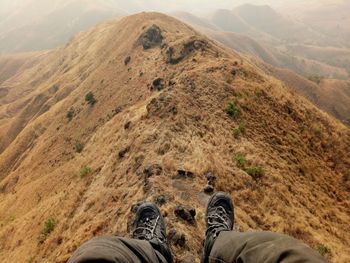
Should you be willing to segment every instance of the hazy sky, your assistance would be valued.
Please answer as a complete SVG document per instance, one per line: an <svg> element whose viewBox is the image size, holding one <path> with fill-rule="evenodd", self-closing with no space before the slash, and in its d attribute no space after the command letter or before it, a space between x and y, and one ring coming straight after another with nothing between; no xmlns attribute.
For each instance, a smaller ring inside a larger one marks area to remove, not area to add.
<svg viewBox="0 0 350 263"><path fill-rule="evenodd" d="M121 0L109 0L118 2L118 6L126 10L139 11L143 11L154 10L166 12L173 11L189 11L193 13L204 12L209 12L220 8L231 9L237 6L242 4L249 3L261 5L270 5L278 9L283 9L295 6L301 6L316 4L329 4L333 2L338 2L347 1L349 0L127 0L129 1Z"/></svg>
<svg viewBox="0 0 350 263"><path fill-rule="evenodd" d="M298 11L298 9L303 10L309 5L314 5L330 4L334 2L350 2L350 0L0 0L0 22L3 15L8 11L17 11L23 9L23 13L30 12L39 14L48 13L57 7L74 2L89 2L98 5L108 5L122 10L126 13L132 13L144 11L158 11L162 12L187 11L196 14L205 13L209 13L217 9L231 9L239 5L247 3L262 5L269 5L280 11L288 10L290 8Z"/></svg>
<svg viewBox="0 0 350 263"><path fill-rule="evenodd" d="M225 8L230 9L236 6L244 3L267 4L278 4L278 2L282 2L282 0L147 0L149 1L141 0L134 0L122 1L116 0L121 8L130 10L135 11L150 10L165 11L163 12L172 11L191 11L192 13L203 12L209 12L216 9L221 8Z"/></svg>

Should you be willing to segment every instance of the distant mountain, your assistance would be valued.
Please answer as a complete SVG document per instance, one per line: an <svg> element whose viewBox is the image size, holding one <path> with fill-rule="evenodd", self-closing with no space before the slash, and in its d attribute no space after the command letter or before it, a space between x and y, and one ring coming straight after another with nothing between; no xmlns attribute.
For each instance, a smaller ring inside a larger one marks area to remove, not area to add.
<svg viewBox="0 0 350 263"><path fill-rule="evenodd" d="M329 5L323 4L332 10L329 16L324 8L316 8L301 14L297 19L293 19L292 16L286 16L277 12L269 6L265 5L262 6L247 4L238 7L233 10L218 10L208 17L211 22L223 31L245 34L257 41L263 46L272 48L276 52L281 54L280 60L285 61L278 66L285 66L305 76L312 75L320 75L325 77L345 79L349 77L350 73L350 49L344 43L350 34L350 17L347 15L350 9L350 4ZM334 69L331 71L329 66ZM335 67L339 69L334 71Z"/></svg>
<svg viewBox="0 0 350 263"><path fill-rule="evenodd" d="M342 58L338 55L339 60L335 59L330 50L343 50L339 48L331 48L317 47L320 52L327 49L326 55L319 56L315 55L307 55L303 52L298 52L296 43L293 49L291 44L287 44L281 40L267 33L253 27L244 22L233 11L225 10L218 10L214 15L209 18L202 18L184 13L173 13L173 15L185 22L190 24L224 44L238 51L258 57L264 61L278 67L283 67L288 68L306 77L317 75L329 78L335 78L346 79L349 75L348 67L350 66L350 60L343 56ZM242 21L240 23L236 23L237 19ZM342 63L338 63L341 59Z"/></svg>
<svg viewBox="0 0 350 263"><path fill-rule="evenodd" d="M65 44L74 34L96 24L101 21L127 14L118 8L111 1L105 0L69 0L52 2L46 0L41 3L37 2L43 0L31 0L22 5L20 9L10 12L0 20L0 53L31 51L49 49Z"/></svg>
<svg viewBox="0 0 350 263"><path fill-rule="evenodd" d="M316 30L325 34L331 37L336 41L342 45L350 48L350 17L349 13L350 7L350 1L346 0L341 1L337 1L333 3L321 5L312 9L307 10L304 12L299 12L298 16L303 22Z"/></svg>
<svg viewBox="0 0 350 263"><path fill-rule="evenodd" d="M198 28L205 29L209 29L217 31L219 31L222 29L221 28L217 26L208 19L201 17L199 17L193 14L186 12L182 11L178 11L176 12L172 12L171 15L176 17Z"/></svg>
<svg viewBox="0 0 350 263"><path fill-rule="evenodd" d="M46 56L48 52L32 52L30 53L23 53L4 55L0 55L0 85L4 82L17 74L19 74L23 72L27 69L32 67L41 61L42 58ZM2 89L0 93L4 94L8 90ZM1 94L0 97L1 99Z"/></svg>
<svg viewBox="0 0 350 263"><path fill-rule="evenodd" d="M224 31L230 31L240 33L245 33L250 31L254 29L241 18L233 12L230 10L221 9L214 12L214 13L211 18L212 23L216 25L221 29Z"/></svg>
<svg viewBox="0 0 350 263"><path fill-rule="evenodd" d="M286 17L279 13L269 6L265 5L258 5L246 4L231 10L218 10L209 16L212 22L223 30L247 34L252 37L262 40L277 44L280 43L316 44L315 45L327 46L329 45L336 46L339 44L332 39L327 37L320 32L313 29L306 24Z"/></svg>
<svg viewBox="0 0 350 263"><path fill-rule="evenodd" d="M319 17L325 17L325 10L316 8L314 12L309 11L304 13L301 12L300 17L286 16L277 12L269 6L265 5L262 6L249 4L245 4L232 10L225 10L221 9L217 10L203 18L195 18L205 20L208 25L209 22L211 26L205 29L202 24L201 31L209 29L215 31L212 36L230 46L234 48L238 46L245 48L243 44L233 43L229 39L234 37L228 33L245 35L257 42L254 46L260 48L252 52L251 39L247 45L250 54L257 55L266 62L279 67L286 67L306 77L315 76L321 76L327 78L347 79L350 75L350 49L335 37L334 35L342 36L343 40L350 34L345 34L347 28L350 33L350 27L347 22L348 16L345 15L346 11L339 11L340 18L336 20L334 13L330 17L329 30L320 30L320 28L325 22ZM178 14L177 17L197 27L199 23L192 17L187 17ZM346 10L350 10L350 6L342 5L333 5L331 10L338 10L341 6ZM330 32L332 27L336 22L334 21L338 21L338 30L331 34ZM267 51L270 55L266 57L266 52L262 52L262 50ZM275 58L270 60L272 54Z"/></svg>
<svg viewBox="0 0 350 263"><path fill-rule="evenodd" d="M330 41L324 37L318 32L314 31L305 24L294 21L285 17L278 13L273 9L269 6L265 5L262 6L247 4L235 8L232 12L246 23L255 29L261 32L268 34L277 39L283 41L290 43L306 43L311 44L313 43L329 45L333 41Z"/></svg>

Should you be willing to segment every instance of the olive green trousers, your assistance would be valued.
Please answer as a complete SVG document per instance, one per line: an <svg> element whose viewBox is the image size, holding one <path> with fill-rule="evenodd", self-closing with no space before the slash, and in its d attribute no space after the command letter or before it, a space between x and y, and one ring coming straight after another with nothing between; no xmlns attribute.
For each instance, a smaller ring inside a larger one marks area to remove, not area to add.
<svg viewBox="0 0 350 263"><path fill-rule="evenodd" d="M324 258L311 248L299 241L291 237L270 232L251 232L243 233L232 231L220 232L218 237L208 246L206 246L203 253L202 262L219 263L275 263L279 262L286 263L327 262ZM160 246L147 241L116 237L102 237L95 238L82 245L72 256L68 263L115 263L119 262L126 263L131 263L148 262L159 263L172 262L172 256Z"/></svg>

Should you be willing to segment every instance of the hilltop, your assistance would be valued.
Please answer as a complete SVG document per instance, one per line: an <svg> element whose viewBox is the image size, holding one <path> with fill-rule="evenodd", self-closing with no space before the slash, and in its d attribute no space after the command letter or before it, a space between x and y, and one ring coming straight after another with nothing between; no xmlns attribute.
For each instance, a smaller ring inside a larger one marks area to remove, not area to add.
<svg viewBox="0 0 350 263"><path fill-rule="evenodd" d="M281 82L265 72L243 56L200 34L187 25L171 17L157 13L143 13L101 24L77 35L64 47L48 53L38 64L6 80L7 93L0 100L0 261L15 262L66 262L73 251L85 241L96 235L111 234L127 235L133 214L131 207L144 199L157 201L172 233L171 246L179 259L199 257L204 236L204 211L209 195L203 192L209 177L216 189L230 193L235 200L237 228L242 231L257 230L269 230L288 234L302 240L321 252L323 247L329 248L325 254L332 262L348 262L350 257L347 251L350 244L349 232L350 162L349 158L350 132L343 124L318 109L307 100L292 92ZM194 208L197 214L188 222L175 216L176 205Z"/></svg>

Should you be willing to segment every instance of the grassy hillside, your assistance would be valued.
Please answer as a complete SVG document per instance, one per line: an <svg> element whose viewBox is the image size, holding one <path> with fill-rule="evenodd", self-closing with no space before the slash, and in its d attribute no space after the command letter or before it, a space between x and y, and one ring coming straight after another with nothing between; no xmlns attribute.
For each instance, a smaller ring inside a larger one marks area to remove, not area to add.
<svg viewBox="0 0 350 263"><path fill-rule="evenodd" d="M4 83L3 82L17 74L21 73L27 69L32 67L36 64L41 61L41 59L49 52L32 52L30 53L24 53L4 55L0 55L0 84Z"/></svg>
<svg viewBox="0 0 350 263"><path fill-rule="evenodd" d="M239 231L256 230L269 230L288 234L304 241L321 252L323 247L330 248L325 255L333 262L349 262L349 232L350 162L348 155L350 144L349 128L320 111L305 99L290 91L284 84L261 70L243 57L200 34L176 19L157 13L144 13L101 24L78 35L66 46L49 54L39 64L6 82L9 91L0 101L0 261L13 262L65 262L79 245L96 235L111 234L127 235L132 217L131 206L141 200L157 200L161 194L167 202L160 207L169 227L186 237L185 245L181 247L171 241L171 246L179 261L190 254L199 259L205 230L204 209L209 196L202 191L207 183L206 174L211 173L216 176L215 189L230 193L236 204L236 224ZM197 209L193 225L175 216L174 209L179 203ZM151 27L154 33L151 39L147 33Z"/></svg>
<svg viewBox="0 0 350 263"><path fill-rule="evenodd" d="M327 79L317 77L308 79L301 76L289 70L278 68L256 61L257 65L269 74L274 76L282 81L293 90L304 96L312 102L319 108L327 112L349 126L350 124L350 110L349 106L350 100L350 82L345 80Z"/></svg>

